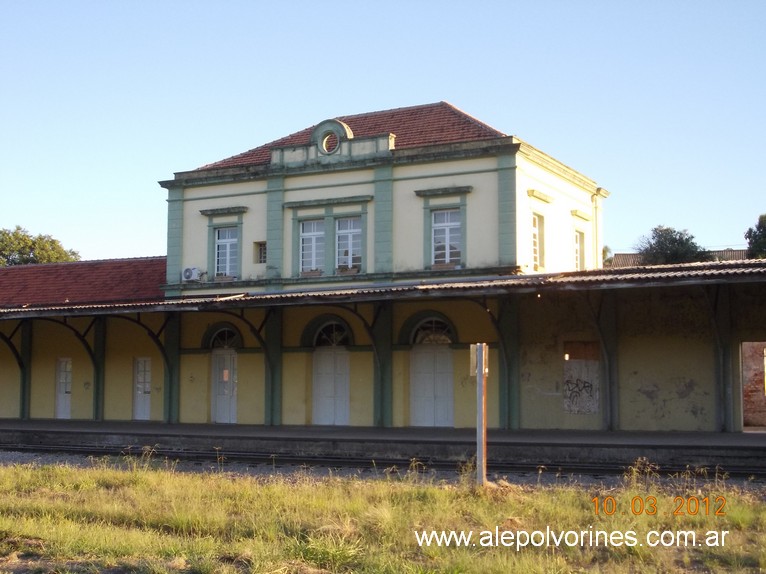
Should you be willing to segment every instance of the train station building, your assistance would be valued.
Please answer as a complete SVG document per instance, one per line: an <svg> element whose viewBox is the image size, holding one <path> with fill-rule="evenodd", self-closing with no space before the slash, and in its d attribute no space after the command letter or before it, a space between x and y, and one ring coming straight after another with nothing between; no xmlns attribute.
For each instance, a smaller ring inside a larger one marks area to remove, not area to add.
<svg viewBox="0 0 766 574"><path fill-rule="evenodd" d="M594 181L514 136L506 135L449 104L440 103L333 118L267 144L160 182L168 197L168 256L0 268L0 417L9 420L147 421L172 424L213 425L469 428L475 425L476 390L469 366L470 343L489 343L488 417L491 429L517 430L737 432L756 424L766 402L763 369L766 331L766 261L742 260L669 266L602 268L602 218L609 193Z"/></svg>

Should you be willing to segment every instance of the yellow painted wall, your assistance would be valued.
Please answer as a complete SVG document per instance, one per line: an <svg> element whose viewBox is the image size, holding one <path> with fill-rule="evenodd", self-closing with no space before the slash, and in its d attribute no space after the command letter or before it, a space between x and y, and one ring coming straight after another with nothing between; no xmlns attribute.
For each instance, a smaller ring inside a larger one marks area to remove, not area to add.
<svg viewBox="0 0 766 574"><path fill-rule="evenodd" d="M564 343L570 341L599 341L599 336L593 327L582 299L574 294L546 294L539 297L532 295L522 298L520 304L521 339L520 344L520 427L532 429L601 429L603 417L605 380L599 380L599 392L601 402L598 412L586 414L568 413L565 407L564 380Z"/></svg>
<svg viewBox="0 0 766 574"><path fill-rule="evenodd" d="M265 420L265 403L264 399L265 387L265 362L263 353L238 353L237 360L237 422L243 424L263 424Z"/></svg>
<svg viewBox="0 0 766 574"><path fill-rule="evenodd" d="M651 291L635 290L620 295L619 383L620 428L624 430L715 430L716 406L714 352L714 344L707 303L698 289L652 289Z"/></svg>
<svg viewBox="0 0 766 574"><path fill-rule="evenodd" d="M211 419L210 389L211 363L209 354L185 354L181 356L180 381L180 423L208 423Z"/></svg>
<svg viewBox="0 0 766 574"><path fill-rule="evenodd" d="M715 411L714 356L709 339L691 337L685 340L656 334L652 336L628 337L621 338L619 368L620 390L619 401L621 430L684 430L715 431Z"/></svg>
<svg viewBox="0 0 766 574"><path fill-rule="evenodd" d="M69 330L64 327L47 322L38 321L33 325L32 374L30 405L30 418L55 418L56 378L57 358L72 358L72 366L71 419L93 419L93 367L90 358L82 345ZM70 324L77 327L82 333L89 323L81 319L73 319Z"/></svg>
<svg viewBox="0 0 766 574"><path fill-rule="evenodd" d="M576 180L583 179L584 187L565 177L544 168L519 155L517 159L517 216L518 242L518 261L527 273L533 273L532 260L532 229L531 220L533 212L544 216L545 267L540 271L551 272L574 270L574 230L585 232L586 242L586 268L597 268L600 264L601 238L599 232L601 213L595 209L591 199L596 183L579 174L574 175ZM528 195L530 189L536 190L548 196L552 200L548 202ZM573 210L588 215L588 221L572 214Z"/></svg>
<svg viewBox="0 0 766 574"><path fill-rule="evenodd" d="M374 403L373 390L374 359L372 352L350 352L349 357L349 401L350 409L349 424L353 426L373 426L373 407Z"/></svg>
<svg viewBox="0 0 766 574"><path fill-rule="evenodd" d="M288 425L299 425L310 424L311 408L311 389L312 367L311 354L306 352L288 352L283 355L282 406L282 423Z"/></svg>
<svg viewBox="0 0 766 574"><path fill-rule="evenodd" d="M18 418L20 414L20 370L16 360L13 355L4 343L0 342L0 418Z"/></svg>
<svg viewBox="0 0 766 574"><path fill-rule="evenodd" d="M164 364L160 352L143 329L124 320L110 319L107 323L104 402L104 420L131 420L133 416L135 358L146 357L151 358L151 420L159 421L163 420L164 390Z"/></svg>

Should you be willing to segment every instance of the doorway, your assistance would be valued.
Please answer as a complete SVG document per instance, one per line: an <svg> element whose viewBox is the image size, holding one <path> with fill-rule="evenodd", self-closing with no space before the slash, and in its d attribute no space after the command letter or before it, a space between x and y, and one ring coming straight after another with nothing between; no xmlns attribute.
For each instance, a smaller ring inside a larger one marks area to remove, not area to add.
<svg viewBox="0 0 766 574"><path fill-rule="evenodd" d="M741 361L743 404L743 425L745 430L766 430L766 342L743 342L741 348Z"/></svg>

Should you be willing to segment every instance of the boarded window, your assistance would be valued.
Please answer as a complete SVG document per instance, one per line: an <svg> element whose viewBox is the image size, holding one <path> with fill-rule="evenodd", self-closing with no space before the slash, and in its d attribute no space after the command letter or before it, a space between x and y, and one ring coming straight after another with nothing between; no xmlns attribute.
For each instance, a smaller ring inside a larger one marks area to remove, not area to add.
<svg viewBox="0 0 766 574"><path fill-rule="evenodd" d="M600 410L600 348L598 342L588 341L573 341L564 343L564 371L563 402L564 412L571 414L597 414Z"/></svg>

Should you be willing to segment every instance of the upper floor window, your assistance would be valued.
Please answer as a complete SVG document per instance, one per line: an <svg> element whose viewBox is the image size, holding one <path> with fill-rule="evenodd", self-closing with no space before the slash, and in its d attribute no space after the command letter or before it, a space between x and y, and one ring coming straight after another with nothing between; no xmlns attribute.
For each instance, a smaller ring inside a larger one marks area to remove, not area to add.
<svg viewBox="0 0 766 574"><path fill-rule="evenodd" d="M532 254L534 270L540 270L545 267L544 254L544 219L542 215L536 214L532 214Z"/></svg>
<svg viewBox="0 0 766 574"><path fill-rule="evenodd" d="M361 266L362 254L362 232L361 217L350 217L340 218L336 220L336 268L340 270L357 269Z"/></svg>
<svg viewBox="0 0 766 574"><path fill-rule="evenodd" d="M215 270L216 276L236 276L239 263L239 248L238 227L222 227L215 230Z"/></svg>
<svg viewBox="0 0 766 574"><path fill-rule="evenodd" d="M308 272L320 270L324 269L325 249L325 227L323 219L302 221L300 225L300 268L301 272Z"/></svg>
<svg viewBox="0 0 766 574"><path fill-rule="evenodd" d="M462 254L461 249L462 240L461 217L460 209L445 209L432 211L432 264L437 265L445 265L449 264L456 265L460 263Z"/></svg>

